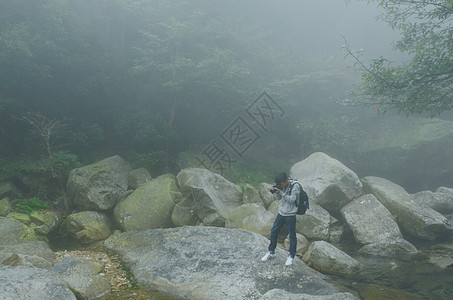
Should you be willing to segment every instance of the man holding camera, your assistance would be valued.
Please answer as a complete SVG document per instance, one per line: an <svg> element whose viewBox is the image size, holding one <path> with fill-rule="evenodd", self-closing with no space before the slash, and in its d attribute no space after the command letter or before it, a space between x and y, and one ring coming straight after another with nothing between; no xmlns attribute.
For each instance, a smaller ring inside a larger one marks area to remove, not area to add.
<svg viewBox="0 0 453 300"><path fill-rule="evenodd" d="M286 224L288 230L290 242L289 256L288 257L285 264L287 266L291 266L293 262L296 253L297 241L295 228L296 226L296 215L297 209L296 202L300 193L300 185L294 184L292 180L288 179L286 173L280 173L275 176L275 184L271 190L271 193L275 194L276 199L281 201L278 208L278 213L271 230L270 241L267 254L260 259L263 261L267 261L276 257L275 250L277 243L278 234L283 225Z"/></svg>

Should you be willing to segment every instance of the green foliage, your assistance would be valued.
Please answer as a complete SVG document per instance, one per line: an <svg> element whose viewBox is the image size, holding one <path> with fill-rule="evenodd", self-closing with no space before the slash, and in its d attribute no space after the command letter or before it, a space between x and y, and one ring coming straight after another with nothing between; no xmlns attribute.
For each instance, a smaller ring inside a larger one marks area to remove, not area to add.
<svg viewBox="0 0 453 300"><path fill-rule="evenodd" d="M238 165L234 165L231 169L226 170L223 176L230 181L235 183L239 185L243 189L247 183L258 189L262 182L272 182L274 175L271 170L265 171L259 171L260 167L256 166L256 167L249 167Z"/></svg>
<svg viewBox="0 0 453 300"><path fill-rule="evenodd" d="M34 211L37 211L50 208L49 204L47 202L43 201L36 197L32 198L26 199L16 199L11 201L11 203L15 211L20 213L29 214Z"/></svg>
<svg viewBox="0 0 453 300"><path fill-rule="evenodd" d="M344 148L355 144L360 140L363 134L358 119L345 116L338 117L330 116L326 116L315 120L309 118L305 118L295 126L299 131L298 133L301 138L303 150L307 155L318 151L329 152Z"/></svg>
<svg viewBox="0 0 453 300"><path fill-rule="evenodd" d="M168 154L162 151L157 151L144 154L137 154L136 156L134 165L138 167L143 167L147 169L152 175L162 174L165 170L166 165L168 164L169 160Z"/></svg>
<svg viewBox="0 0 453 300"><path fill-rule="evenodd" d="M405 62L391 62L382 57L372 60L368 65L364 62L359 53L354 53L347 44L348 55L352 56L356 62L355 66L362 72L361 84L355 88L344 102L348 103L370 105L382 112L390 110L395 110L401 113L435 116L442 112L453 108L453 19L452 1L448 0L415 1L411 0L377 0L369 2L378 2L385 12L382 17L395 29L401 31L402 37L395 45L395 49L408 55L409 59Z"/></svg>
<svg viewBox="0 0 453 300"><path fill-rule="evenodd" d="M25 159L19 161L13 162L4 159L0 159L0 181L17 180L22 180L22 178L26 178L26 184L29 194L36 195L42 199L49 199L61 196L64 192L62 184L66 182L68 175L71 170L80 166L77 156L64 152L55 152L52 157L39 160Z"/></svg>
<svg viewBox="0 0 453 300"><path fill-rule="evenodd" d="M66 152L60 151L52 154L52 158L43 159L38 163L39 169L45 172L50 174L54 177L59 176L65 178L68 176L70 171L75 168L80 167L80 164L76 155Z"/></svg>
<svg viewBox="0 0 453 300"><path fill-rule="evenodd" d="M117 123L115 127L115 131L120 138L130 147L140 154L146 151L153 150L158 151L164 149L166 144L174 142L176 138L176 134L168 124L160 115L150 112L143 111L135 113L131 113L123 116Z"/></svg>

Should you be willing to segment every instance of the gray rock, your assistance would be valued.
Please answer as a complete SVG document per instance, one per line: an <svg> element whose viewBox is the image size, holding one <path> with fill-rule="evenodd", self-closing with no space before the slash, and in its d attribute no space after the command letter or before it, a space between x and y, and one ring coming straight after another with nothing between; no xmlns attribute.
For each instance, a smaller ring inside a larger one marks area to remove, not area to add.
<svg viewBox="0 0 453 300"><path fill-rule="evenodd" d="M128 184L131 189L136 189L136 188L150 180L151 180L152 177L146 168L139 168L137 169L131 170L128 174Z"/></svg>
<svg viewBox="0 0 453 300"><path fill-rule="evenodd" d="M192 198L191 203L195 204L193 209L204 225L215 226L225 226L225 221L229 218L230 210L242 204L242 189L238 186L230 182L221 176L208 170L199 168L188 168L180 171L177 176L177 180L182 194L184 198L188 197Z"/></svg>
<svg viewBox="0 0 453 300"><path fill-rule="evenodd" d="M265 205L266 209L268 209L271 203L275 201L275 198L273 194L269 192L272 187L272 184L266 183L261 183L259 188L259 192L260 196L263 201L264 205Z"/></svg>
<svg viewBox="0 0 453 300"><path fill-rule="evenodd" d="M111 233L111 222L106 214L100 212L92 211L84 211L72 214L67 217L66 222L67 232L78 240L83 244L87 244L97 242L105 239L109 237Z"/></svg>
<svg viewBox="0 0 453 300"><path fill-rule="evenodd" d="M326 295L316 295L300 294L296 294L290 293L286 291L278 289L272 289L263 295L259 300L273 300L277 299L292 300L357 300L361 299L349 293L337 293Z"/></svg>
<svg viewBox="0 0 453 300"><path fill-rule="evenodd" d="M21 265L24 266L32 266L40 268L49 269L52 265L54 257L54 253L46 243L42 241L29 241L27 242L9 245L0 246L0 263L4 265L17 266Z"/></svg>
<svg viewBox="0 0 453 300"><path fill-rule="evenodd" d="M296 233L297 242L296 255L301 256L303 256L307 251L310 245L310 243L305 236L301 235L303 234ZM289 236L287 236L284 241L284 249L288 251L289 251L290 247L290 241Z"/></svg>
<svg viewBox="0 0 453 300"><path fill-rule="evenodd" d="M171 218L173 209L176 203L181 201L182 196L177 187L174 179L165 176L153 179L140 186L130 195L116 206L114 210L114 221L125 231L148 229L173 226Z"/></svg>
<svg viewBox="0 0 453 300"><path fill-rule="evenodd" d="M62 280L64 281L79 299L84 299L88 300L93 299L97 299L110 293L111 289L109 281L104 277L103 277L98 274L103 271L104 267L103 264L86 259L82 259L67 257L61 260L54 265L51 270L61 275Z"/></svg>
<svg viewBox="0 0 453 300"><path fill-rule="evenodd" d="M453 266L453 257L450 256L445 254L434 254L430 256L428 262L437 266L442 269L446 269Z"/></svg>
<svg viewBox="0 0 453 300"><path fill-rule="evenodd" d="M118 202L123 194L127 191L128 183L128 174L131 169L130 164L119 156L113 156L90 165L75 169L70 172L67 184L68 194L69 200L73 202L81 210L107 210L114 207Z"/></svg>
<svg viewBox="0 0 453 300"><path fill-rule="evenodd" d="M193 208L194 207L193 200L187 197L185 199L175 205L173 209L171 217L172 223L176 226L185 226L200 225L201 221L196 214Z"/></svg>
<svg viewBox="0 0 453 300"><path fill-rule="evenodd" d="M314 153L304 160L293 165L290 171L291 175L299 180L303 188L307 193L311 202L316 202L334 216L338 215L341 208L348 203L363 194L362 183L356 174L337 160L321 152Z"/></svg>
<svg viewBox="0 0 453 300"><path fill-rule="evenodd" d="M20 222L11 218L0 217L0 245L5 245L21 243L23 241L23 237L27 234L27 227Z"/></svg>
<svg viewBox="0 0 453 300"><path fill-rule="evenodd" d="M36 231L43 235L47 235L50 232L56 229L63 221L62 217L62 213L55 211L51 211L34 211L30 214L30 218L34 225Z"/></svg>
<svg viewBox="0 0 453 300"><path fill-rule="evenodd" d="M72 300L76 300L75 296L57 274L48 270L38 268L21 266L14 267L10 266L4 266L0 265L0 297L3 299L29 299L34 300L51 299Z"/></svg>
<svg viewBox="0 0 453 300"><path fill-rule="evenodd" d="M355 240L360 244L365 245L375 243L390 239L401 239L402 235L397 224L392 217L391 213L371 194L367 194L358 198L351 202L341 209L342 214L344 219L353 233Z"/></svg>
<svg viewBox="0 0 453 300"><path fill-rule="evenodd" d="M243 229L257 233L269 238L272 227L275 217L275 215L268 211L262 206L255 203L247 203L249 204L244 204L236 208L232 211L228 220L226 222L224 227L229 228Z"/></svg>
<svg viewBox="0 0 453 300"><path fill-rule="evenodd" d="M242 201L244 204L249 203L256 203L256 204L264 206L263 200L261 198L259 191L255 189L252 185L248 184L245 184L243 191L243 197Z"/></svg>
<svg viewBox="0 0 453 300"><path fill-rule="evenodd" d="M419 205L423 206L425 205L437 211L442 214L449 214L453 213L453 192L446 192L449 190L446 188L439 188L435 193L428 191L424 191L413 194L414 199Z"/></svg>
<svg viewBox="0 0 453 300"><path fill-rule="evenodd" d="M440 213L426 206L421 206L415 202L412 196L402 187L382 178L369 176L362 179L365 191L374 195L396 218L396 220L401 229L414 237L426 240L432 240L444 238L451 234L451 229L448 225L448 220Z"/></svg>
<svg viewBox="0 0 453 300"><path fill-rule="evenodd" d="M367 255L385 257L390 257L404 260L411 259L418 252L415 246L409 242L401 238L399 239L394 239L382 240L375 243L368 244L359 249L359 253L363 255Z"/></svg>
<svg viewBox="0 0 453 300"><path fill-rule="evenodd" d="M297 220L296 225L296 231L302 234L309 239L314 240L328 240L330 236L330 231L331 217L327 211L320 206L314 202L310 203L310 207L304 215L296 216Z"/></svg>
<svg viewBox="0 0 453 300"><path fill-rule="evenodd" d="M323 280L324 276L308 267L297 258L293 267L285 267L287 252L279 248L276 249L277 258L267 262L261 262L260 259L266 252L269 240L258 234L242 230L200 226L194 227L187 226L176 228L126 232L112 236L104 242L107 248L121 254L131 269L139 283L145 287L159 290L190 299L257 299L269 290L275 288L286 290L293 293L320 294L331 294L339 292L334 286Z"/></svg>
<svg viewBox="0 0 453 300"><path fill-rule="evenodd" d="M360 270L360 263L356 260L344 252L325 241L314 241L310 246L308 250L303 257L303 261L314 268L324 273L340 275L344 276L348 276L352 275L356 273Z"/></svg>
<svg viewBox="0 0 453 300"><path fill-rule="evenodd" d="M443 187L439 187L436 191L436 193L445 193L449 195L451 197L453 197L453 188Z"/></svg>

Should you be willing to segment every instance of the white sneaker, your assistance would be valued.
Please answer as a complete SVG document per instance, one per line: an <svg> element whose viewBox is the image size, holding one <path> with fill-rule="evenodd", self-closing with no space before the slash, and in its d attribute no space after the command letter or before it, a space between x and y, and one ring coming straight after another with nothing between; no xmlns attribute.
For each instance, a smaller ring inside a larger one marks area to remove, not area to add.
<svg viewBox="0 0 453 300"><path fill-rule="evenodd" d="M271 254L273 253L268 252L266 255L261 258L261 261L267 261L276 257L276 254Z"/></svg>
<svg viewBox="0 0 453 300"><path fill-rule="evenodd" d="M286 266L290 266L293 265L294 258L293 258L290 256L288 256L288 257L285 264Z"/></svg>

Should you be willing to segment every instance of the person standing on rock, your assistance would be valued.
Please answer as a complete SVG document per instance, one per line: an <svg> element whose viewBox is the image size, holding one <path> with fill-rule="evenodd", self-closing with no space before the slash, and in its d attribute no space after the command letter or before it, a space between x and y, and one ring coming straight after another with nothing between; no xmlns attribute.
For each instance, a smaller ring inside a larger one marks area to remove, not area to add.
<svg viewBox="0 0 453 300"><path fill-rule="evenodd" d="M292 266L294 258L296 254L297 241L295 228L296 226L296 215L297 209L296 202L300 193L300 184L294 184L294 181L288 178L286 173L280 173L275 176L275 184L271 190L271 193L275 194L276 199L281 201L278 208L278 213L271 229L270 241L267 254L261 258L261 261L267 261L276 257L275 250L277 243L278 234L283 225L286 224L288 230L290 242L289 256L288 257L285 264L287 266Z"/></svg>

